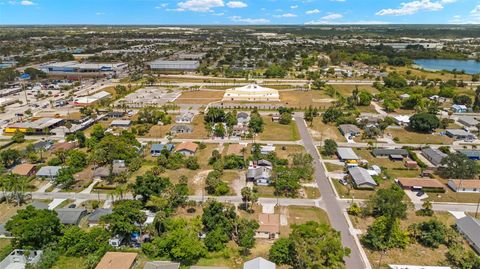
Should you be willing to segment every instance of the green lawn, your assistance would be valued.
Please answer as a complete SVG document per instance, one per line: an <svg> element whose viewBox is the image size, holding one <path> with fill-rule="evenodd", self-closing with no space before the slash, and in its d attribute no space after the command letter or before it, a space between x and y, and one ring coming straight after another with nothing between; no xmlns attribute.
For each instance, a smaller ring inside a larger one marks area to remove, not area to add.
<svg viewBox="0 0 480 269"><path fill-rule="evenodd" d="M84 269L88 268L84 265L84 258L82 257L76 258L78 257L72 257L60 256L59 258L52 268L53 269L67 269L65 268L72 269Z"/></svg>
<svg viewBox="0 0 480 269"><path fill-rule="evenodd" d="M401 128L389 128L385 130L385 134L390 134L392 138L398 138L398 143L407 144L452 144L453 139L446 136L443 136L438 133L430 134L419 133L411 131Z"/></svg>
<svg viewBox="0 0 480 269"><path fill-rule="evenodd" d="M263 120L265 124L263 132L258 135L258 140L273 141L296 141L300 139L300 137L295 121L293 121L288 125L283 125L278 123L272 122L271 117L263 116Z"/></svg>

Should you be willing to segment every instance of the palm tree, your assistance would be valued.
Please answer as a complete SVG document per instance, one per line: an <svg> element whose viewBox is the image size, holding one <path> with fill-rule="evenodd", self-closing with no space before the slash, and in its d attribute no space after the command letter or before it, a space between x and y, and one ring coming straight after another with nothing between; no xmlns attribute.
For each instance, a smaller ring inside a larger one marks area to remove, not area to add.
<svg viewBox="0 0 480 269"><path fill-rule="evenodd" d="M123 200L124 196L128 190L128 186L125 184L121 184L116 187L113 193L121 200Z"/></svg>

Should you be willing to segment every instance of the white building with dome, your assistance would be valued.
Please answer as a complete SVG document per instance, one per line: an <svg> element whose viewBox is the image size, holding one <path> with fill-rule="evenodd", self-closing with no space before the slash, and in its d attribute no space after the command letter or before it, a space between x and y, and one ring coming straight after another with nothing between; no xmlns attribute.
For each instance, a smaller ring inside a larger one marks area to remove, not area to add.
<svg viewBox="0 0 480 269"><path fill-rule="evenodd" d="M256 84L249 84L244 86L235 88L227 89L223 97L223 101L237 101L258 102L280 102L280 96L278 90L263 87Z"/></svg>

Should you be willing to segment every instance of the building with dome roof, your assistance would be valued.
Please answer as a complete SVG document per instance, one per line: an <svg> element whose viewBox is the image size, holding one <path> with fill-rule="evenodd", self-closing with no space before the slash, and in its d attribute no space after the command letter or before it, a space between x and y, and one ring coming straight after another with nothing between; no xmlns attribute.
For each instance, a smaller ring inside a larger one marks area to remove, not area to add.
<svg viewBox="0 0 480 269"><path fill-rule="evenodd" d="M278 90L263 87L256 84L249 84L244 86L235 88L227 89L222 100L225 101L262 102L279 102L280 98Z"/></svg>

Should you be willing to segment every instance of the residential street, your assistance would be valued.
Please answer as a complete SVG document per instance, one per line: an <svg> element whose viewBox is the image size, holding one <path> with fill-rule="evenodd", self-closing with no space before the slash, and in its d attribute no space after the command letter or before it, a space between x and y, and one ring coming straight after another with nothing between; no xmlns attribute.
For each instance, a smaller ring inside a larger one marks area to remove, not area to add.
<svg viewBox="0 0 480 269"><path fill-rule="evenodd" d="M344 246L351 249L351 254L346 260L346 267L349 269L360 269L371 268L369 262L362 257L362 250L355 240L354 236L351 234L349 225L340 202L337 198L335 193L332 188L327 177L326 171L322 163L314 142L309 132L305 122L301 116L295 115L295 120L305 147L306 152L310 154L314 159L315 176L321 195L323 201L325 205L325 209L329 217L331 226L341 233L342 242Z"/></svg>

